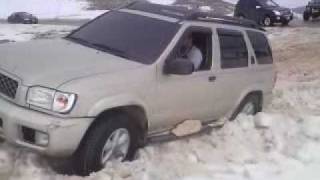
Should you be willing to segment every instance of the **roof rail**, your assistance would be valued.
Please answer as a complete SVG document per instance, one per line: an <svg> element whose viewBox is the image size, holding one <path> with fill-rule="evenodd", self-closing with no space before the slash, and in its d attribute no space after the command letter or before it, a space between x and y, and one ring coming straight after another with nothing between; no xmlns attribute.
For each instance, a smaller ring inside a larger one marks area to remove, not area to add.
<svg viewBox="0 0 320 180"><path fill-rule="evenodd" d="M203 12L199 11L193 13L186 18L186 20L202 21L207 22L211 22L223 24L232 25L236 25L244 27L252 28L257 29L264 31L265 31L265 29L255 22L251 20L238 18L237 17L233 17L217 14L215 14L211 12Z"/></svg>

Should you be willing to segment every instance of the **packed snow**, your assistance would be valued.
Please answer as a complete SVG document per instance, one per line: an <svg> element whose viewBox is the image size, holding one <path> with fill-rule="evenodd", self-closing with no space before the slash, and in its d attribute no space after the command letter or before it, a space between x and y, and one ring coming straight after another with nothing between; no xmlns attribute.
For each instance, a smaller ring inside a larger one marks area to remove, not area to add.
<svg viewBox="0 0 320 180"><path fill-rule="evenodd" d="M92 174L88 177L83 177L60 175L53 171L48 164L48 160L41 156L23 149L14 147L5 143L0 144L0 180L7 180L135 180L267 180L320 180L320 174L320 87L320 63L319 59L320 39L319 27L290 27L286 28L277 27L268 29L269 36L271 40L278 73L278 78L274 92L272 104L261 113L254 117L241 115L236 121L230 122L220 129L216 129L209 133L188 139L158 144L152 144L140 150L137 160L120 164L115 164L99 172ZM0 38L13 41L24 41L36 39L60 37L75 28L74 26L40 25L16 25L0 24ZM50 31L49 36L39 36L39 34L48 34Z"/></svg>

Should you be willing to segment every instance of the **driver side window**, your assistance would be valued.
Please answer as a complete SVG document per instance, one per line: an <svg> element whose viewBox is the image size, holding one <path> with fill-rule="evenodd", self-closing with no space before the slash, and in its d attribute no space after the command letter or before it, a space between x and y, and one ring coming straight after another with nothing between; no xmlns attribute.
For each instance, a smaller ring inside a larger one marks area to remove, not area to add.
<svg viewBox="0 0 320 180"><path fill-rule="evenodd" d="M184 34L181 38L172 52L170 56L169 60L181 59L183 60L192 62L192 63L194 67L194 71L203 71L210 70L212 65L212 32L210 28L198 27L193 27L188 29L187 29Z"/></svg>

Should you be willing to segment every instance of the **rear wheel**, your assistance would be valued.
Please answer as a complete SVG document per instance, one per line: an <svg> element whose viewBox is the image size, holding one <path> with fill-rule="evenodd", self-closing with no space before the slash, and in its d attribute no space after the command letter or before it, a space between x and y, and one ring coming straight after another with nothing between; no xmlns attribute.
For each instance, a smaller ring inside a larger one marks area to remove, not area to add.
<svg viewBox="0 0 320 180"><path fill-rule="evenodd" d="M240 104L236 111L234 113L231 118L231 120L235 120L238 116L240 114L251 115L255 115L262 110L261 107L261 98L257 95L251 94L253 95L248 95Z"/></svg>
<svg viewBox="0 0 320 180"><path fill-rule="evenodd" d="M93 126L87 134L85 139L75 156L74 165L76 168L76 173L84 176L88 175L92 172L98 171L105 167L110 163L115 162L120 162L128 160L132 160L138 147L138 132L136 128L131 124L127 116L119 114L116 114L111 117L107 117L98 121L99 122Z"/></svg>

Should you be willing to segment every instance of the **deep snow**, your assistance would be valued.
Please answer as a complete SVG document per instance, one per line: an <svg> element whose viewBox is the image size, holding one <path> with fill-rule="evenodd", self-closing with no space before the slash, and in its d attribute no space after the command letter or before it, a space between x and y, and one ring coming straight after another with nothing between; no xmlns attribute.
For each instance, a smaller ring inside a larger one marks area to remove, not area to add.
<svg viewBox="0 0 320 180"><path fill-rule="evenodd" d="M23 149L13 147L4 143L0 145L0 180L76 180L80 179L89 180L193 180L297 180L305 179L314 180L320 180L320 110L320 63L319 59L320 39L320 32L318 27L290 27L288 28L276 28L268 29L270 38L273 45L274 53L278 74L278 80L274 92L274 97L271 105L256 117L244 116L239 117L236 121L228 123L222 128L201 136L167 143L150 145L140 150L138 160L122 164L117 164L85 178L70 176L59 175L52 171L47 162L43 157ZM0 25L0 38L18 41L24 41L32 39L40 33L51 32L50 38L60 36L76 27L68 26L60 26L38 25L34 26L18 25Z"/></svg>

